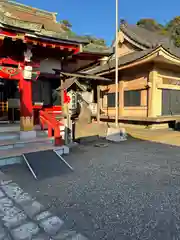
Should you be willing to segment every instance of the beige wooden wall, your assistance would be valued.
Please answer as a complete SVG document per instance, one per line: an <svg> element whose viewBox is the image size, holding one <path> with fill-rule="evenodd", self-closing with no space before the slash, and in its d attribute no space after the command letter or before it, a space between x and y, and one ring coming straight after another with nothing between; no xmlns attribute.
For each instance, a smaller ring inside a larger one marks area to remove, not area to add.
<svg viewBox="0 0 180 240"><path fill-rule="evenodd" d="M128 71L124 71L120 76L119 87L119 116L151 117L157 117L162 115L162 89L171 89L180 90L180 72L174 70L162 69L161 66L156 66L155 65L153 69L149 69L147 65L147 70L143 72L140 72L140 69L135 71L130 69L128 74ZM124 90L141 90L141 106L124 107ZM107 94L102 92L101 107L105 114L111 116L115 116L115 108L107 107ZM101 90L111 93L115 93L115 84L112 84L105 87L101 85ZM146 88L148 84L149 88Z"/></svg>
<svg viewBox="0 0 180 240"><path fill-rule="evenodd" d="M134 72L127 74L129 73L125 72L120 76L119 87L119 116L140 116L144 117L147 116L147 100L148 102L147 93L147 88L146 90L148 76L148 72L139 73L138 71L136 72L132 71ZM133 107L124 107L124 91L128 91L126 90L141 90L141 106ZM101 91L107 91L103 93L102 92L101 107L102 109L106 115L113 116L115 115L115 108L113 108L107 107L107 92L110 93L115 93L115 84L112 84L105 87L101 85Z"/></svg>
<svg viewBox="0 0 180 240"><path fill-rule="evenodd" d="M119 77L119 116L155 117L162 116L162 89L171 89L180 90L180 68L172 64L168 63L150 62L152 63L145 64L138 67L128 69L120 72ZM135 107L124 107L124 90L141 90L141 106ZM125 39L123 34L120 30L119 35L119 42L118 53L119 57L126 55L135 51L141 50L134 46ZM115 108L107 107L107 93L102 93L101 103L101 107L105 114L111 116L115 116ZM102 86L100 87L102 91L106 90L110 93L115 93L115 84L112 84L107 87Z"/></svg>

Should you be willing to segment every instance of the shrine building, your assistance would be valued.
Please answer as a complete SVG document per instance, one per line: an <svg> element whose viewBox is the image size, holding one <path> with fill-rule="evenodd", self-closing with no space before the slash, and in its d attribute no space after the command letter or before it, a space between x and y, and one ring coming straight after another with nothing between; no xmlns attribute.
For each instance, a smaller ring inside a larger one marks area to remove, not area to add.
<svg viewBox="0 0 180 240"><path fill-rule="evenodd" d="M21 135L28 132L32 134L35 125L39 123L38 116L34 114L37 109L42 109L49 108L57 110L61 110L61 101L57 99L54 100L53 93L61 85L60 74L62 71L68 78L68 73L75 73L79 72L83 69L87 69L93 65L99 63L101 59L112 54L112 49L104 46L99 45L89 41L87 37L78 36L66 31L62 28L62 24L58 23L56 19L56 13L42 10L11 1L1 1L0 4L0 123L20 122Z"/></svg>
<svg viewBox="0 0 180 240"><path fill-rule="evenodd" d="M176 47L171 39L167 36L147 30L145 28L123 22L120 27L118 37L118 105L118 118L120 123L128 124L134 124L145 127L167 128L169 126L174 126L180 119L180 49ZM112 79L111 83L107 83L100 84L100 92L98 101L100 105L101 112L99 118L103 121L114 121L116 112L115 107L116 106L115 99L115 55L111 55L103 65L95 67L87 72L88 73ZM115 42L111 45L114 46Z"/></svg>

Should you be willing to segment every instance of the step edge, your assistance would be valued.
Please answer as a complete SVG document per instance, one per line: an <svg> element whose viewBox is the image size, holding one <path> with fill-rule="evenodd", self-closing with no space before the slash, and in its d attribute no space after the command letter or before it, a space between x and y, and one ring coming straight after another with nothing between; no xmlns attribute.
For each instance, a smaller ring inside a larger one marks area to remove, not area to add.
<svg viewBox="0 0 180 240"><path fill-rule="evenodd" d="M27 151L23 151L19 153L14 152L13 154L13 151L10 155L10 151L8 154L1 155L0 157L0 161L5 158L15 157L19 157L23 155L24 154L28 153L39 152L49 150L59 150L63 148L63 152L64 151L64 147L68 147L66 145L58 146L57 146L51 145L53 146L48 146L36 149L37 148L28 149Z"/></svg>
<svg viewBox="0 0 180 240"><path fill-rule="evenodd" d="M53 141L54 139L54 137L38 137L40 138L25 140L24 141L18 140L18 142L16 138L15 140L13 139L8 141L4 143L1 143L1 141L3 141L4 140L0 140L0 148L2 146L14 145L19 144L25 144L39 142L37 143L41 142L45 142L49 140L49 141Z"/></svg>

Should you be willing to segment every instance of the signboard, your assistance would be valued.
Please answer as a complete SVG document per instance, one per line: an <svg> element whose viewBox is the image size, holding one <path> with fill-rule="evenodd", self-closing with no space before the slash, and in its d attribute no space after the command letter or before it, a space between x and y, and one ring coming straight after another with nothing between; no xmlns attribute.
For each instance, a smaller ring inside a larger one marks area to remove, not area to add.
<svg viewBox="0 0 180 240"><path fill-rule="evenodd" d="M163 84L168 84L173 85L180 86L180 80L172 79L167 79L169 78L165 79L167 78L163 78Z"/></svg>
<svg viewBox="0 0 180 240"><path fill-rule="evenodd" d="M18 99L8 99L8 108L19 108L20 106L20 100Z"/></svg>

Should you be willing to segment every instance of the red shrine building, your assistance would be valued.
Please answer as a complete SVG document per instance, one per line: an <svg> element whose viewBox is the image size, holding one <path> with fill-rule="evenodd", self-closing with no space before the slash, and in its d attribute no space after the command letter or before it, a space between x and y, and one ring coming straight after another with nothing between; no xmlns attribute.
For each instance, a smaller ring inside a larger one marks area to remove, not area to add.
<svg viewBox="0 0 180 240"><path fill-rule="evenodd" d="M35 123L34 115L35 109L45 106L59 108L62 102L53 99L53 91L57 89L60 85L60 76L59 72L64 71L74 73L83 69L87 69L93 65L100 62L100 59L111 54L111 50L109 48L92 43L85 37L77 36L63 29L61 24L56 21L56 13L54 13L30 7L11 1L1 1L0 6L0 105L0 122L20 121L20 129L22 133L33 131ZM59 69L55 72L53 69Z"/></svg>

